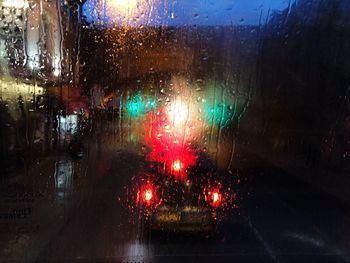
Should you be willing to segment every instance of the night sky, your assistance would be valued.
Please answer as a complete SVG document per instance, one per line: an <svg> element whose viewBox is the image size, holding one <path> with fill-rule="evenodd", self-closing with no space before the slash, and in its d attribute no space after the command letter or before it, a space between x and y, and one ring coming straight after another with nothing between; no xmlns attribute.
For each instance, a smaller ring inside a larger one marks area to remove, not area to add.
<svg viewBox="0 0 350 263"><path fill-rule="evenodd" d="M120 1L129 1L127 0L107 0L107 2L100 3L101 8L96 8L98 0L88 0L84 7L84 14L90 22L103 21L105 25L112 24L120 24L125 23L131 25L149 25L153 26L168 25L178 26L191 25L239 25L255 25L259 23L260 17L262 17L262 22L266 21L267 15L273 11L284 10L288 5L289 0L190 0L179 0L175 1L163 0L153 0L151 5L144 9L133 14L133 19L130 19L126 14L109 8L114 3ZM128 0L132 2L137 0Z"/></svg>

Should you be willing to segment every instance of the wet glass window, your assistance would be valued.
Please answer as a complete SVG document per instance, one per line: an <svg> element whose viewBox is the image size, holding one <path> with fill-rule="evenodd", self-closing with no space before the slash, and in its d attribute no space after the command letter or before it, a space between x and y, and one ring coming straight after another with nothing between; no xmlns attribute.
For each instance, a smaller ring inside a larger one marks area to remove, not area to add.
<svg viewBox="0 0 350 263"><path fill-rule="evenodd" d="M350 2L345 0L66 0L0 0L0 262L76 261L101 262L350 262L350 43Z"/></svg>

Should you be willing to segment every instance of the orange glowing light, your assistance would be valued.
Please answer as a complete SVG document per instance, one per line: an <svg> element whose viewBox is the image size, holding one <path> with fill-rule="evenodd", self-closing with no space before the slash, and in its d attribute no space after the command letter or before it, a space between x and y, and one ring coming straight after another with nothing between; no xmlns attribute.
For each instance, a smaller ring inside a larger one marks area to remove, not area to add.
<svg viewBox="0 0 350 263"><path fill-rule="evenodd" d="M213 202L216 203L220 201L220 197L218 192L214 192L213 195Z"/></svg>
<svg viewBox="0 0 350 263"><path fill-rule="evenodd" d="M145 191L144 197L145 201L149 201L147 202L151 201L152 197L153 199L153 195L152 190L149 189Z"/></svg>
<svg viewBox="0 0 350 263"><path fill-rule="evenodd" d="M137 5L137 0L111 0L110 3L111 7L115 9L120 13L124 15L127 15L131 13L136 9Z"/></svg>
<svg viewBox="0 0 350 263"><path fill-rule="evenodd" d="M180 171L182 167L182 164L180 160L177 160L173 162L173 170L176 171Z"/></svg>
<svg viewBox="0 0 350 263"><path fill-rule="evenodd" d="M213 191L215 192L210 193L212 192L207 193L211 196L211 202L212 206L216 207L220 205L221 201L221 195L219 191Z"/></svg>

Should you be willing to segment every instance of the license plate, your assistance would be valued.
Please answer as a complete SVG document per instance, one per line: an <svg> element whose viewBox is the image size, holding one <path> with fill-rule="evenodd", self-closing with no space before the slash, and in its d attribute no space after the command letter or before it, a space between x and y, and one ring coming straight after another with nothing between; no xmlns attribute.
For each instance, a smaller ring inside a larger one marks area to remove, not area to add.
<svg viewBox="0 0 350 263"><path fill-rule="evenodd" d="M180 214L176 213L171 213L169 214L161 214L157 215L157 220L161 222L176 222L180 221Z"/></svg>

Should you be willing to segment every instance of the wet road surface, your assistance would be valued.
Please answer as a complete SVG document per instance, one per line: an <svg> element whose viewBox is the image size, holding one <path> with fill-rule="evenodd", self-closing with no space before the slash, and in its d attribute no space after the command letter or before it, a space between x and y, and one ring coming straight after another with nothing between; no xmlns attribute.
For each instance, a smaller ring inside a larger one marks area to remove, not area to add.
<svg viewBox="0 0 350 263"><path fill-rule="evenodd" d="M246 166L238 169L242 177L248 179L237 189L240 200L238 210L222 223L214 238L198 234L150 233L142 227L142 222L132 223L130 210L122 204L125 186L130 182L130 177L137 172L142 162L142 157L124 152L101 159L104 163L101 168L93 172L94 176L78 205L69 210L68 219L55 236L46 242L36 260L41 261L51 260L59 262L64 261L138 262L192 262L196 261L207 262L339 262L348 262L349 256L346 246L350 240L343 235L348 228L348 205L340 203L320 191L297 181L293 177L255 157L250 156Z"/></svg>

